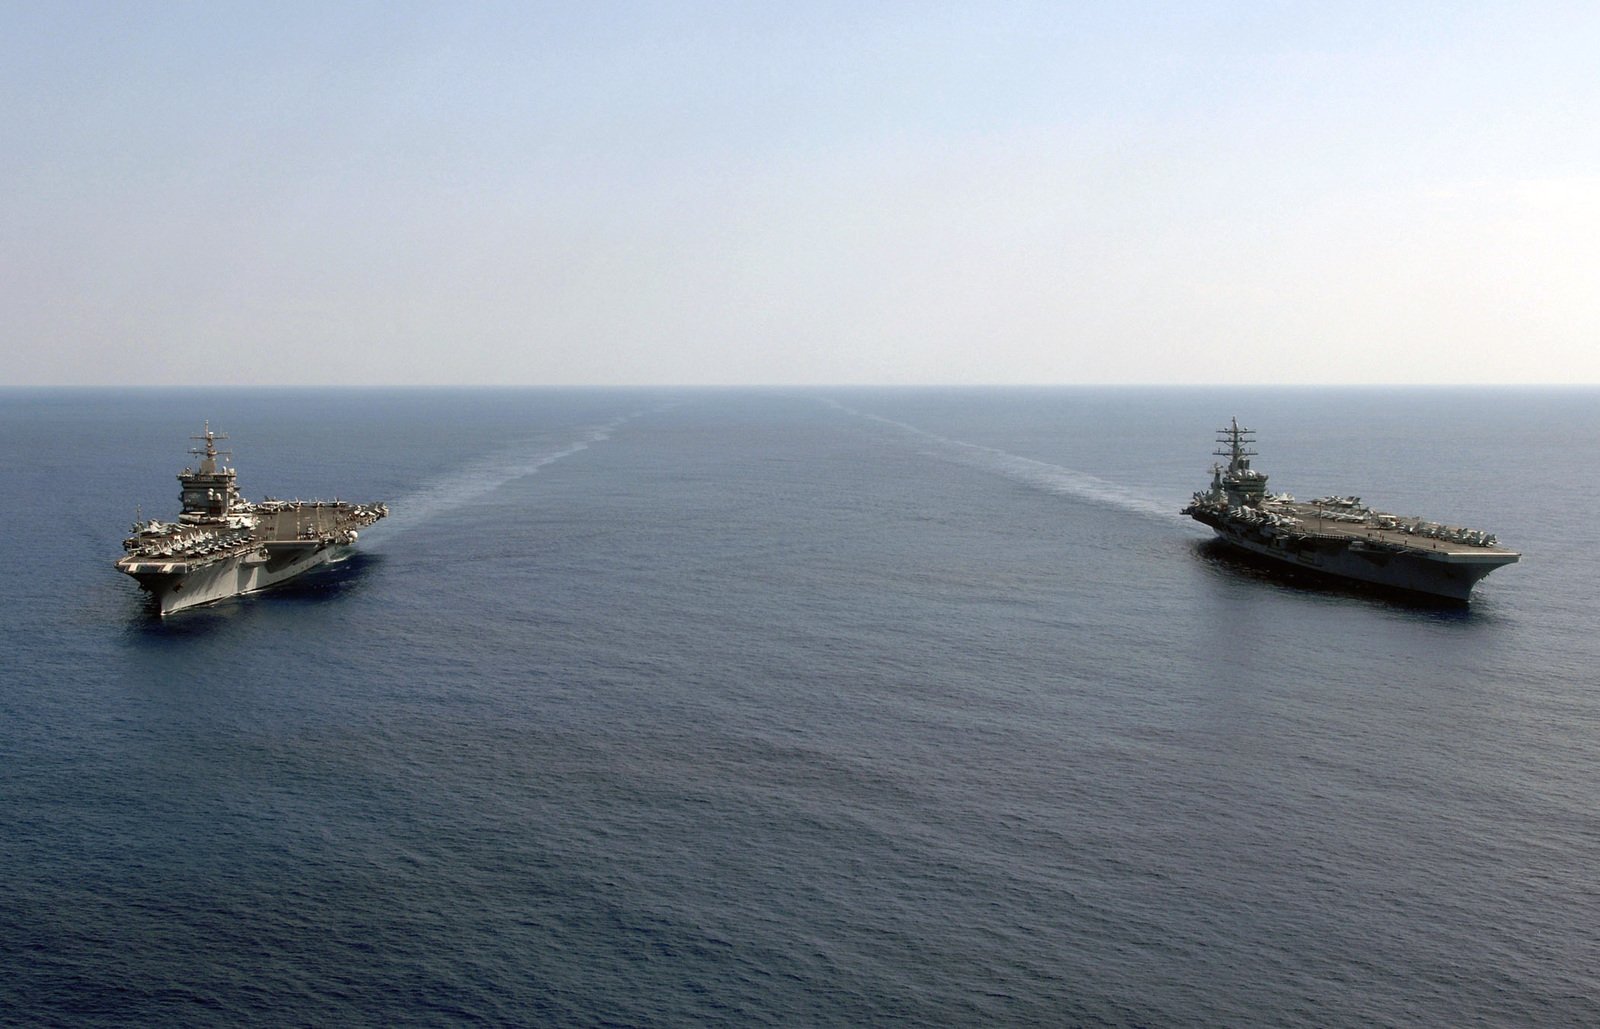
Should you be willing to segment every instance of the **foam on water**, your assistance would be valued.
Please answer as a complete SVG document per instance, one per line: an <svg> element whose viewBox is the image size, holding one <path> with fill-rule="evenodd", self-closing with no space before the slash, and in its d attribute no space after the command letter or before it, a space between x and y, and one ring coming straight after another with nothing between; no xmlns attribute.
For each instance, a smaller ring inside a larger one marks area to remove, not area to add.
<svg viewBox="0 0 1600 1029"><path fill-rule="evenodd" d="M1130 490L1123 486L1087 473L1015 454L996 448L940 435L902 421L855 409L831 399L823 399L826 404L850 415L883 424L929 445L922 451L936 457L994 473L1045 492L1100 504L1137 514L1167 519L1174 513L1171 504Z"/></svg>
<svg viewBox="0 0 1600 1029"><path fill-rule="evenodd" d="M597 425L578 426L564 431L554 439L527 441L497 450L472 461L454 473L431 481L392 504L393 512L382 524L386 533L391 535L413 529L446 512L472 502L516 480L538 473L541 469L582 452L594 445L608 441L625 424L650 412L641 409Z"/></svg>

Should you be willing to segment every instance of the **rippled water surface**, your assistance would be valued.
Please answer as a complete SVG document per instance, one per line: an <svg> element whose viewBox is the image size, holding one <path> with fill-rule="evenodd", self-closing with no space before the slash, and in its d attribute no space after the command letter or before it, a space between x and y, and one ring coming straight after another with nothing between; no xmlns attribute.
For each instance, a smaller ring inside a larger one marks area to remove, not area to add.
<svg viewBox="0 0 1600 1029"><path fill-rule="evenodd" d="M0 1021L61 1025L356 1024L1600 1025L1600 706L1592 507L1600 471L1600 395L1588 390L810 390L785 391L0 392L0 545L10 576L0 622ZM1256 429L1273 490L1360 495L1377 507L1492 530L1526 557L1484 581L1468 611L1433 609L1286 580L1237 563L1176 511L1208 478L1214 428L1235 414ZM170 517L189 440L205 419L230 436L244 493L389 501L394 515L366 534L359 557L289 587L158 621L111 563L134 515Z"/></svg>

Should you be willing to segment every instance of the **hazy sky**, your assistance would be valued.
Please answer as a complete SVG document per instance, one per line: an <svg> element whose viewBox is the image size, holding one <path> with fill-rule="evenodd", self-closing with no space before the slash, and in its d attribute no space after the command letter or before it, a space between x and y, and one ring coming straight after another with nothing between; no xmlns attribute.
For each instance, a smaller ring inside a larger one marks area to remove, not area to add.
<svg viewBox="0 0 1600 1029"><path fill-rule="evenodd" d="M1338 2L875 3L765 2L122 3L0 3L0 384L855 383L1600 382L1600 2Z"/></svg>

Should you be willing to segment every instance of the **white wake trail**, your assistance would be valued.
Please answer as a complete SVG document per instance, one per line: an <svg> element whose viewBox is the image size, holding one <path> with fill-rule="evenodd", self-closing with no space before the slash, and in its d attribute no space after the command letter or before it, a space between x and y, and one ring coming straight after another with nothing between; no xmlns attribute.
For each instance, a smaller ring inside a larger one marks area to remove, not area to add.
<svg viewBox="0 0 1600 1029"><path fill-rule="evenodd" d="M597 425L575 427L566 439L554 440L534 450L524 451L520 448L507 448L475 459L453 473L430 482L392 504L393 513L380 524L387 536L412 529L448 511L468 504L515 480L534 474L547 466L572 456L610 439L623 425L649 412L637 411Z"/></svg>
<svg viewBox="0 0 1600 1029"><path fill-rule="evenodd" d="M853 416L877 422L930 444L928 452L937 457L993 473L1052 494L1093 502L1138 514L1166 518L1174 514L1170 504L1093 475L1004 451L996 448L942 436L907 423L851 408L832 399L823 398L825 403Z"/></svg>

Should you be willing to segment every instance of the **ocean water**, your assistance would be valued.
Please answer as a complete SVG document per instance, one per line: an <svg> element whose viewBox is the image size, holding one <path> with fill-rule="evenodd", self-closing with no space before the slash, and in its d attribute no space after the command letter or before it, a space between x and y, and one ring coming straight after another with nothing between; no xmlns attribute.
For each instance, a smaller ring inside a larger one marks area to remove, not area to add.
<svg viewBox="0 0 1600 1029"><path fill-rule="evenodd" d="M1600 1025L1600 676L1594 502L1600 474L1600 393L1593 390L816 390L16 391L0 392L0 553L9 572L0 625L0 1023L20 1025ZM1443 610L1306 584L1238 565L1177 511L1207 481L1214 429L1232 415L1260 431L1258 466L1296 495L1358 494L1379 508L1492 530L1525 558L1483 581L1469 610ZM133 516L171 516L187 446L205 419L230 437L245 494L388 500L393 516L363 535L361 555L293 586L159 621L112 563Z"/></svg>

